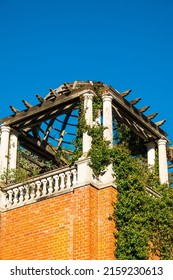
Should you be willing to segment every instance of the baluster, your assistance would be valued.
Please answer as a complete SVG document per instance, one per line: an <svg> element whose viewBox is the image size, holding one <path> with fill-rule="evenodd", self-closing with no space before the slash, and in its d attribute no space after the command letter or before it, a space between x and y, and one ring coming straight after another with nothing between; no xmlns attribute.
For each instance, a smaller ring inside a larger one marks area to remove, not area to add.
<svg viewBox="0 0 173 280"><path fill-rule="evenodd" d="M67 180L66 181L66 188L70 188L71 186L71 173L72 172L68 171L66 172L65 172Z"/></svg>
<svg viewBox="0 0 173 280"><path fill-rule="evenodd" d="M40 189L41 185L41 181L36 181L36 198L40 198L41 194L41 187Z"/></svg>
<svg viewBox="0 0 173 280"><path fill-rule="evenodd" d="M19 189L18 188L14 188L13 192L14 190L14 198L13 203L15 206L18 202L19 201L18 198Z"/></svg>
<svg viewBox="0 0 173 280"><path fill-rule="evenodd" d="M55 185L54 190L56 194L60 189L59 182L59 177L60 176L57 175L53 176L53 177L55 181Z"/></svg>
<svg viewBox="0 0 173 280"><path fill-rule="evenodd" d="M46 179L42 179L41 182L43 183L43 187L42 196L43 196L47 195L47 180Z"/></svg>
<svg viewBox="0 0 173 280"><path fill-rule="evenodd" d="M24 186L25 191L24 200L27 201L28 201L30 197L29 190L29 186L27 185Z"/></svg>
<svg viewBox="0 0 173 280"><path fill-rule="evenodd" d="M35 183L33 183L35 182L31 183L29 187L30 189L30 198L32 201L35 197Z"/></svg>
<svg viewBox="0 0 173 280"><path fill-rule="evenodd" d="M53 193L53 178L52 177L49 177L47 178L48 182L49 185L48 186L48 193L49 195Z"/></svg>
<svg viewBox="0 0 173 280"><path fill-rule="evenodd" d="M0 191L0 205L1 203L0 207L5 208L6 208L7 204L7 192L4 192Z"/></svg>
<svg viewBox="0 0 173 280"><path fill-rule="evenodd" d="M7 207L10 207L12 205L13 201L13 190L8 190L7 192L9 196L8 198Z"/></svg>
<svg viewBox="0 0 173 280"><path fill-rule="evenodd" d="M73 175L72 186L78 185L77 184L77 171L78 170L74 169L71 171Z"/></svg>
<svg viewBox="0 0 173 280"><path fill-rule="evenodd" d="M19 203L22 204L24 200L24 188L25 187L21 186L19 188Z"/></svg>
<svg viewBox="0 0 173 280"><path fill-rule="evenodd" d="M64 181L65 177L65 175L66 174L62 173L59 175L61 179L60 188L61 190L65 189L65 179Z"/></svg>

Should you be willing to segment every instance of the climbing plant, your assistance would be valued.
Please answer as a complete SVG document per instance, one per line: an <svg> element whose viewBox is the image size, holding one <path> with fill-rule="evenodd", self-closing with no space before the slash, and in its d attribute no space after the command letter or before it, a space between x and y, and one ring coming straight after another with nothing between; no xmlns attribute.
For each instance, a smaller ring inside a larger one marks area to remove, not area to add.
<svg viewBox="0 0 173 280"><path fill-rule="evenodd" d="M103 139L104 128L101 124L97 124L91 128L85 125L83 111L79 119L78 131L76 143L77 143L77 154L81 154L82 148L82 133L87 132L92 138L92 146L89 153L91 167L95 176L97 177L102 174L110 162L112 162L118 194L117 201L114 208L114 216L116 232L115 233L115 240L116 246L115 255L117 259L144 260L152 258L167 259L173 259L173 189L167 185L161 185L159 181L157 159L155 169L149 170L146 162L146 158L144 153L140 156L133 156L130 148L131 134L130 130L124 125L117 124L115 144L111 149L109 143ZM98 111L101 110L101 98L98 92L93 100L93 110L94 120L98 115ZM155 191L156 195L150 195L147 189L147 187Z"/></svg>
<svg viewBox="0 0 173 280"><path fill-rule="evenodd" d="M168 259L173 259L173 188L167 185L161 185L159 181L157 159L155 169L149 170L146 163L146 158L144 152L139 156L133 156L130 143L131 139L131 131L124 125L116 124L116 130L115 145L111 149L109 141L105 141L103 137L104 127L99 123L95 123L93 127L87 126L85 120L84 102L82 97L79 107L79 114L77 134L76 138L74 142L75 149L69 163L72 164L82 156L82 141L83 133L88 133L92 138L92 145L88 155L90 158L90 164L96 178L103 173L108 165L112 162L117 192L118 192L113 214L115 223L115 242L116 246L115 255L116 259L141 260L146 260L151 258ZM97 118L99 113L102 109L102 98L98 89L93 99L93 116L94 122ZM150 195L147 188L152 189L156 194ZM57 158L60 158L60 154L57 153ZM22 165L24 168L25 160Z"/></svg>
<svg viewBox="0 0 173 280"><path fill-rule="evenodd" d="M130 151L124 143L122 143L113 147L113 161L114 171L116 175L116 181L118 192L118 196L114 214L117 231L115 234L116 242L116 250L115 254L118 259L148 259L153 255L161 259L173 259L173 189L166 185L160 185L157 169L151 172L141 158L132 158ZM154 195L150 196L146 188L147 186L150 187L159 193L158 197Z"/></svg>
<svg viewBox="0 0 173 280"><path fill-rule="evenodd" d="M97 177L104 172L104 171L111 161L111 151L109 147L109 141L104 140L103 136L103 132L104 130L103 126L98 124L98 125L95 126L91 128L88 128L88 133L92 138L92 142L91 144L92 146L90 150L88 155L90 158L90 165L92 169L95 176Z"/></svg>

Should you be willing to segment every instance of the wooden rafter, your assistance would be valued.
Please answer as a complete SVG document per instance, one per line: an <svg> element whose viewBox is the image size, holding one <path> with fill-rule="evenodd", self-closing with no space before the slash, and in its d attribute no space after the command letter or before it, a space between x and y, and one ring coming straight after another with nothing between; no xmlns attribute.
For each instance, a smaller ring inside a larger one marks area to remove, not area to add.
<svg viewBox="0 0 173 280"><path fill-rule="evenodd" d="M167 136L167 134L151 121L143 114L136 108L132 105L115 91L113 95L112 93L113 99L113 105L119 109L120 107L123 111L123 115L126 115L128 119L129 118L131 117L132 119L133 120L146 130L149 131L150 134L154 136L154 138L160 138L164 135L165 136Z"/></svg>
<svg viewBox="0 0 173 280"><path fill-rule="evenodd" d="M94 82L90 81L84 82L76 81L72 83L66 83L62 85L57 89L50 89L48 95L44 98L37 94L36 96L39 102L36 106L33 106L23 99L26 109L22 111L17 110L14 106L9 106L14 114L2 119L1 123L7 125L16 130L19 134L19 139L26 148L34 152L45 159L52 159L55 163L55 152L57 148L61 148L61 143L69 143L68 141L64 141L64 137L65 133L75 136L75 133L70 131L70 127L77 127L77 124L68 121L70 117L78 118L78 116L72 113L74 109L80 101L81 97L85 91L89 91L96 92L97 89L101 94L108 91L112 96L113 111L115 116L118 121L126 124L133 131L135 135L139 136L144 141L148 141L151 137L155 141L162 137L166 137L167 135L160 127L164 122L164 120L159 122L154 123L152 120L156 114L152 114L148 116L144 114L150 106L148 106L138 109L134 106L141 100L138 97L130 102L124 98L132 91L128 90L121 93L114 89L110 86L108 86L101 82ZM48 141L52 139L58 142L57 147L53 147ZM58 117L64 114L66 115L63 121ZM56 138L52 131L57 132L58 137ZM39 133L42 132L43 136Z"/></svg>

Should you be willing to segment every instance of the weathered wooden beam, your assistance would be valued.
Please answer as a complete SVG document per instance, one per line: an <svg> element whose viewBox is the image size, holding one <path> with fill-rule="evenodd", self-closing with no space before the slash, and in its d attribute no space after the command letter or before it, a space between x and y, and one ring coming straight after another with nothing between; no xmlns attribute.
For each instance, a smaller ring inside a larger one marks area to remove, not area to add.
<svg viewBox="0 0 173 280"><path fill-rule="evenodd" d="M74 81L72 88L73 89L75 89L77 82L78 81Z"/></svg>
<svg viewBox="0 0 173 280"><path fill-rule="evenodd" d="M33 107L30 103L25 100L22 100L22 101L26 107L27 108L29 108Z"/></svg>
<svg viewBox="0 0 173 280"><path fill-rule="evenodd" d="M48 113L49 114L54 110L62 108L62 106L65 106L65 104L74 103L79 100L80 92L74 92L76 93L69 95L71 96L66 96L60 95L54 102L47 100L41 104L39 104L30 108L26 111L26 110L20 112L15 116L9 116L4 118L0 120L1 122L7 125L14 125L14 124L18 125L22 123L26 122L26 120L31 120L37 116L44 115Z"/></svg>
<svg viewBox="0 0 173 280"><path fill-rule="evenodd" d="M14 107L14 106L11 105L9 106L12 111L12 112L16 114L16 113L21 112L19 110Z"/></svg>
<svg viewBox="0 0 173 280"><path fill-rule="evenodd" d="M19 140L22 146L28 150L40 156L45 159L50 160L56 161L55 160L54 154L53 150L53 147L50 146L50 144L45 142L46 141L41 141L38 139L33 138L32 136L25 133L21 133L19 136Z"/></svg>
<svg viewBox="0 0 173 280"><path fill-rule="evenodd" d="M49 91L53 94L55 94L55 90L54 90L50 88Z"/></svg>
<svg viewBox="0 0 173 280"><path fill-rule="evenodd" d="M125 91L121 93L120 93L122 97L124 97L128 95L129 95L129 94L132 90L130 88L129 90Z"/></svg>
<svg viewBox="0 0 173 280"><path fill-rule="evenodd" d="M163 125L166 121L167 120L162 120L154 123L158 126L159 126Z"/></svg>
<svg viewBox="0 0 173 280"><path fill-rule="evenodd" d="M155 112L155 113L149 115L146 117L150 120L156 117L158 113L159 112Z"/></svg>
<svg viewBox="0 0 173 280"><path fill-rule="evenodd" d="M148 141L150 132L147 129L145 130L135 122L134 122L133 118L126 113L124 113L122 109L119 108L117 111L117 109L113 104L113 109L116 110L112 112L114 112L114 115L118 122L125 124L126 126L130 128L130 130L134 132L134 134L138 135L138 136L146 141Z"/></svg>
<svg viewBox="0 0 173 280"><path fill-rule="evenodd" d="M40 162L32 157L32 156L27 155L26 153L22 152L22 156L29 161L35 164L40 167L41 167L41 168L46 166L44 163Z"/></svg>
<svg viewBox="0 0 173 280"><path fill-rule="evenodd" d="M130 121L130 119L141 126L143 128L144 128L147 133L147 134L152 135L153 138L155 139L159 137L160 139L164 134L164 136L168 136L167 135L164 131L159 128L152 122L148 122L148 118L145 115L141 114L137 108L131 106L129 102L125 99L124 98L120 98L119 94L114 91L112 96L113 98L112 104L116 106L117 108L121 108L121 113L122 115L127 117Z"/></svg>
<svg viewBox="0 0 173 280"><path fill-rule="evenodd" d="M77 124L70 123L66 123L70 126L77 127ZM65 124L63 123L65 122L58 119L55 120L63 124Z"/></svg>
<svg viewBox="0 0 173 280"><path fill-rule="evenodd" d="M150 108L149 104L148 106L143 107L139 109L138 110L142 113L146 111Z"/></svg>
<svg viewBox="0 0 173 280"><path fill-rule="evenodd" d="M131 105L134 105L138 103L141 99L142 98L137 98L131 101L130 102Z"/></svg>
<svg viewBox="0 0 173 280"><path fill-rule="evenodd" d="M49 122L49 123L45 121L44 123L47 125L47 128L44 134L45 135L43 139L44 139L46 142L48 138L53 124L56 118L57 117L52 117Z"/></svg>
<svg viewBox="0 0 173 280"><path fill-rule="evenodd" d="M44 98L43 98L37 94L36 95L36 96L39 102L42 103L44 102Z"/></svg>
<svg viewBox="0 0 173 280"><path fill-rule="evenodd" d="M68 121L70 117L70 114L67 114L62 125L60 136L58 144L58 149L60 147L64 137L65 133L65 129Z"/></svg>
<svg viewBox="0 0 173 280"><path fill-rule="evenodd" d="M21 124L14 126L16 127L21 130L21 129L27 131L27 128L31 129L31 127L33 127L37 125L40 125L41 123L51 119L51 122L53 122L57 116L71 112L71 108L72 104L66 104L68 105L59 107L59 109L53 110L43 115L41 114L36 117L33 117L33 119L30 119L26 121L21 123ZM76 105L76 103L75 103L72 105Z"/></svg>

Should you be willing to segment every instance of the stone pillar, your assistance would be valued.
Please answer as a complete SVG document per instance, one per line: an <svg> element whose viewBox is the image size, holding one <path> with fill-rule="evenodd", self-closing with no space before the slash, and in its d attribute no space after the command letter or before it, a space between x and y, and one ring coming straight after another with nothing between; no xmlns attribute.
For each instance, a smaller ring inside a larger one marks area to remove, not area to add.
<svg viewBox="0 0 173 280"><path fill-rule="evenodd" d="M9 155L9 169L14 169L12 170L16 169L17 157L17 153L18 137L18 133L14 131L13 130L10 134L10 140Z"/></svg>
<svg viewBox="0 0 173 280"><path fill-rule="evenodd" d="M85 116L85 120L87 125L92 126L93 118L93 112L92 105L93 93L91 91L87 91L89 92L84 93L84 106ZM91 138L86 131L83 135L83 154L86 155L88 155L87 154L91 148L91 143L92 139Z"/></svg>
<svg viewBox="0 0 173 280"><path fill-rule="evenodd" d="M154 166L155 164L155 143L153 142L148 143L146 144L147 150L147 158L148 166L151 170Z"/></svg>
<svg viewBox="0 0 173 280"><path fill-rule="evenodd" d="M3 173L7 172L8 164L9 148L9 141L10 127L3 125L1 127L1 135L0 152L0 175L5 174Z"/></svg>
<svg viewBox="0 0 173 280"><path fill-rule="evenodd" d="M168 171L167 156L167 152L166 148L167 140L163 138L164 139L160 138L162 139L159 139L158 144L158 150L159 166L159 175L161 184L165 184L164 183L168 184Z"/></svg>
<svg viewBox="0 0 173 280"><path fill-rule="evenodd" d="M87 158L89 150L91 149L91 142L92 140L91 135L90 137L87 132L83 133L83 154L81 158L80 157L76 163L77 167L78 179L78 185L80 186L85 185L91 183L92 179L92 170L90 166L89 165L90 160ZM93 121L93 114L92 103L93 95L94 95L92 91L88 91L83 94L84 98L84 104L85 120L87 125L92 127Z"/></svg>
<svg viewBox="0 0 173 280"><path fill-rule="evenodd" d="M103 127L105 127L104 132L104 139L110 142L110 146L114 145L113 144L113 134L112 117L112 97L109 93L105 93L102 95L103 103Z"/></svg>
<svg viewBox="0 0 173 280"><path fill-rule="evenodd" d="M80 187L91 183L93 181L93 177L92 170L89 164L90 164L90 162L89 158L82 158L82 157L76 162L77 168L77 172L78 176L77 185L81 186Z"/></svg>
<svg viewBox="0 0 173 280"><path fill-rule="evenodd" d="M103 127L105 128L103 134L103 136L105 140L110 142L110 147L114 146L113 145L113 130L112 119L113 121L112 114L112 97L109 92L107 92L102 95L103 105ZM101 182L102 186L110 186L112 185L114 181L112 164L109 164L103 174L99 176L99 181Z"/></svg>

